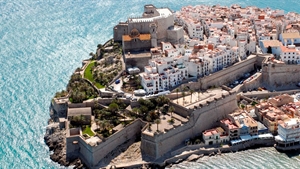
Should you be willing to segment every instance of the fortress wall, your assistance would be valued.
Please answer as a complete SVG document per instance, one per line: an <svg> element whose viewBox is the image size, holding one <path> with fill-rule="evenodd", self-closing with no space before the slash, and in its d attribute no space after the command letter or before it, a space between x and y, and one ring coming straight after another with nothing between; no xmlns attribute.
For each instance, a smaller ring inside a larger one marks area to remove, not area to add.
<svg viewBox="0 0 300 169"><path fill-rule="evenodd" d="M237 103L236 97L236 93L234 93L224 98L220 98L219 100L211 102L209 105L196 110L192 113L195 115L191 118L194 118L195 124L193 127L194 133L197 133L197 135L200 135L203 131L208 129L214 127L215 123L220 120L224 118L230 113L231 113L236 109L238 108Z"/></svg>
<svg viewBox="0 0 300 169"><path fill-rule="evenodd" d="M93 147L91 156L92 154L93 163L91 164L95 165L109 153L115 149L117 147L122 144L126 141L130 139L134 138L141 133L141 130L142 128L145 124L139 119L138 119L133 122L120 131L119 131L106 139L98 145Z"/></svg>
<svg viewBox="0 0 300 169"><path fill-rule="evenodd" d="M255 88L262 87L262 75L261 73L257 73L257 77L249 82L244 82L244 83L241 90L245 91L243 90L248 91L250 88L251 90Z"/></svg>
<svg viewBox="0 0 300 169"><path fill-rule="evenodd" d="M171 102L170 101L170 105L174 107L175 110L174 111L178 114L184 117L186 117L190 115L190 112L184 107L177 104L176 105L176 101L175 103Z"/></svg>
<svg viewBox="0 0 300 169"><path fill-rule="evenodd" d="M59 116L60 117L65 117L67 113L68 106L67 102L61 102L53 100L52 99L51 105L53 109Z"/></svg>
<svg viewBox="0 0 300 169"><path fill-rule="evenodd" d="M123 41L122 40L122 36L128 34L129 34L128 25L129 24L119 24L117 25L113 28L113 32L114 36L113 34L114 38L114 41L119 42Z"/></svg>
<svg viewBox="0 0 300 169"><path fill-rule="evenodd" d="M179 145L184 144L184 141L194 135L193 131L191 130L192 124L193 126L192 121L185 124L167 132L159 135L156 137L157 153L157 157L161 157L165 154L173 149Z"/></svg>
<svg viewBox="0 0 300 169"><path fill-rule="evenodd" d="M273 87L279 87L287 85L296 85L299 81L300 83L300 76L299 71L300 73L300 67L299 65L283 64L265 63L263 66L262 70L263 76L263 83L267 85L272 88Z"/></svg>
<svg viewBox="0 0 300 169"><path fill-rule="evenodd" d="M266 54L262 55L257 55L257 66L261 67L264 60L268 58L266 57L270 54Z"/></svg>
<svg viewBox="0 0 300 169"><path fill-rule="evenodd" d="M149 64L148 62L151 58L150 52L149 54L145 54L144 56L138 57L130 56L126 56L126 69L134 66L138 67L141 71L142 72L144 71L144 67L148 65Z"/></svg>
<svg viewBox="0 0 300 169"><path fill-rule="evenodd" d="M78 135L77 136L67 137L66 141L67 149L67 158L75 157L79 157L90 167L94 166L109 153L114 150L114 149L128 140L134 138L141 133L141 129L145 124L139 119L137 119L122 130L118 132L107 138L100 143L96 146L92 146L86 143L85 140ZM78 141L78 144L73 144L73 141Z"/></svg>
<svg viewBox="0 0 300 169"><path fill-rule="evenodd" d="M150 30L150 26L149 25L153 22L146 21L146 18L145 21L141 22L129 22L128 25L128 33L129 35L132 29L136 29L138 30L140 34L149 34Z"/></svg>
<svg viewBox="0 0 300 169"><path fill-rule="evenodd" d="M145 154L150 157L154 159L160 158L161 157L166 153L170 151L176 147L177 146L184 143L184 141L192 135L192 133L189 133L193 130L190 130L192 126L192 122L189 122L185 124L177 127L168 131L169 132L158 133L160 134L154 134L154 136L152 136L142 133L141 149L143 154Z"/></svg>
<svg viewBox="0 0 300 169"><path fill-rule="evenodd" d="M96 100L97 101L98 101L99 104L106 105L108 105L115 99L111 98L98 98L95 100L93 99L88 100L83 102L84 103L68 103L68 107L71 108L76 108L87 107L91 107L93 108ZM130 100L126 99L121 99L123 98L119 99L122 100L125 104L129 104L131 103Z"/></svg>
<svg viewBox="0 0 300 169"><path fill-rule="evenodd" d="M167 36L167 30L170 26L174 26L174 16L172 15L165 18L160 18L155 20L155 21L157 24L157 35L158 43L159 43L166 40Z"/></svg>
<svg viewBox="0 0 300 169"><path fill-rule="evenodd" d="M245 142L245 143L232 146L228 147L221 147L221 146L217 148L202 149L204 146L204 148L207 146L200 145L186 146L185 151L191 151L188 153L186 153L178 155L180 153L172 155L175 156L170 158L164 161L167 164L173 163L180 159L183 160L187 158L191 155L193 154L202 155L209 155L213 153L216 154L218 154L220 150L221 153L234 152L247 149L252 147L255 146L268 146L266 147L272 146L272 148L275 143L275 140L273 139L260 139L256 140L253 140Z"/></svg>
<svg viewBox="0 0 300 169"><path fill-rule="evenodd" d="M256 92L258 91L243 93L244 96L251 98L251 97L255 97L259 99L263 99L276 96L283 94L290 94L299 93L300 91L300 89L295 89L297 90L292 90L280 92L281 91L275 92L264 91Z"/></svg>
<svg viewBox="0 0 300 169"><path fill-rule="evenodd" d="M197 82L186 83L181 85L182 88L186 87L184 86L189 86L189 88L195 90L199 90L199 88L203 89L207 89L212 86L218 87L224 84L228 84L241 77L246 73L251 71L254 70L254 65L257 61L257 57L254 55L250 55L247 60L244 60L233 65L227 68L204 77L197 80Z"/></svg>
<svg viewBox="0 0 300 169"><path fill-rule="evenodd" d="M196 110L192 113L190 118L188 122L182 126L177 127L168 131L168 132L152 136L147 135L142 133L142 139L141 148L143 153L145 153L155 159L159 158L179 145L184 143L186 139L194 137L200 135L202 131L213 127L214 122L223 118L237 108L236 94L235 93L223 98L217 100L212 102L208 105Z"/></svg>
<svg viewBox="0 0 300 169"><path fill-rule="evenodd" d="M244 60L233 65L227 68L220 71L214 73L201 79L202 78L198 79L198 83L200 79L202 83L202 88L206 89L207 88L210 86L220 86L224 84L228 84L241 77L246 73L251 71L254 70L254 64L255 64L257 59L255 55L250 55L247 60ZM199 88L199 84L195 86Z"/></svg>
<svg viewBox="0 0 300 169"><path fill-rule="evenodd" d="M86 143L83 139L83 138L78 135L77 136L67 137L66 140L66 153L67 159L70 159L80 157L83 161L84 163L88 165L93 163L92 152L92 147ZM73 144L74 140L75 141L79 142L77 144Z"/></svg>

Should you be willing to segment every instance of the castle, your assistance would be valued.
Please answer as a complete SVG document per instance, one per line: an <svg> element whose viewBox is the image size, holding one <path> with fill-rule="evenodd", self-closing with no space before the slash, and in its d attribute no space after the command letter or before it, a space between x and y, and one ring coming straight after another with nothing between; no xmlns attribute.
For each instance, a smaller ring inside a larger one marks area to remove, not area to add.
<svg viewBox="0 0 300 169"><path fill-rule="evenodd" d="M134 51L149 50L153 47L157 47L158 43L166 41L174 43L183 43L184 39L183 38L183 28L179 26L174 25L174 15L172 11L168 8L157 8L153 5L149 4L144 6L144 14L140 17L136 17L128 18L126 22L121 22L113 28L113 32L114 40L122 43L124 52Z"/></svg>

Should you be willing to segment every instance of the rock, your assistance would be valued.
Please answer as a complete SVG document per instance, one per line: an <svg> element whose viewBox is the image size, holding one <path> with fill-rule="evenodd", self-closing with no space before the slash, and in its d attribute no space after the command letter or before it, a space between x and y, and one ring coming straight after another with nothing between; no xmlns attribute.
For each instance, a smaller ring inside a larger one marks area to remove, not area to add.
<svg viewBox="0 0 300 169"><path fill-rule="evenodd" d="M199 157L199 156L195 154L191 154L193 155L190 155L187 159L188 162L197 160Z"/></svg>
<svg viewBox="0 0 300 169"><path fill-rule="evenodd" d="M59 159L57 155L55 154L53 154L50 156L51 160L52 160L56 162L58 162Z"/></svg>
<svg viewBox="0 0 300 169"><path fill-rule="evenodd" d="M211 156L214 156L216 154L213 152L209 154L209 158Z"/></svg>
<svg viewBox="0 0 300 169"><path fill-rule="evenodd" d="M175 161L175 164L181 163L183 160L184 159L179 159Z"/></svg>
<svg viewBox="0 0 300 169"><path fill-rule="evenodd" d="M54 147L52 143L49 145L48 146L50 151L53 151L54 149Z"/></svg>

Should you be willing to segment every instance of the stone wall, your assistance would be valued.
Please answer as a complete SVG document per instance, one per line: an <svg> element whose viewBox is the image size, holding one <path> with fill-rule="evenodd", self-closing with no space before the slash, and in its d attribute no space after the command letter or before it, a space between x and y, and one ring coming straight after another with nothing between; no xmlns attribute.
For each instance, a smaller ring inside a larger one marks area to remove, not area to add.
<svg viewBox="0 0 300 169"><path fill-rule="evenodd" d="M122 44L123 51L126 53L130 51L134 51L149 50L151 47L151 41L149 40L141 40L137 38L135 39L130 40L132 41L123 41Z"/></svg>
<svg viewBox="0 0 300 169"><path fill-rule="evenodd" d="M160 18L155 20L155 21L157 24L157 40L158 44L161 42L166 41L167 37L167 30L170 26L174 26L174 16L172 15L170 16L169 16L165 18Z"/></svg>
<svg viewBox="0 0 300 169"><path fill-rule="evenodd" d="M121 22L113 28L114 40L114 41L119 42L123 41L122 40L122 36L125 35L129 34L128 25L128 24L123 22L123 23Z"/></svg>
<svg viewBox="0 0 300 169"><path fill-rule="evenodd" d="M82 103L70 103L69 101L68 106L70 108L76 108L87 107L91 107L93 108L96 101L98 101L99 104L105 105L109 105L114 99L115 98L97 98L95 99L87 100ZM130 104L131 103L130 100L121 98L118 99L121 100L126 104Z"/></svg>
<svg viewBox="0 0 300 169"><path fill-rule="evenodd" d="M51 102L51 106L53 110L57 113L58 117L66 117L68 106L68 99L67 97L65 98L54 98Z"/></svg>
<svg viewBox="0 0 300 169"><path fill-rule="evenodd" d="M249 97L249 98L254 97L258 99L265 99L271 97L277 96L283 94L290 94L299 93L300 91L300 89L296 89L298 90L288 90L275 92L263 91L255 91L251 92L243 93L244 96Z"/></svg>
<svg viewBox="0 0 300 169"><path fill-rule="evenodd" d="M148 65L149 63L150 58L151 60L151 54L149 53L142 53L137 55L140 55L138 56L133 55L135 54L130 54L130 56L126 54L125 57L125 61L126 69L129 68L134 67L134 66L138 67L141 71L142 72L144 71L144 67Z"/></svg>
<svg viewBox="0 0 300 169"><path fill-rule="evenodd" d="M201 132L214 126L214 122L223 118L237 108L236 93L233 93L223 98L223 97L218 98L214 101L198 109L194 110L191 114L188 122L168 131L159 133L160 134L149 135L142 132L142 138L141 145L142 153L146 154L152 158L155 159L159 158L176 147L184 143L185 139L192 138L201 134ZM176 111L177 106L174 110Z"/></svg>
<svg viewBox="0 0 300 169"><path fill-rule="evenodd" d="M186 117L190 115L191 113L189 110L182 106L178 104L176 104L172 102L170 102L170 105L174 107L175 108L175 112L180 115L184 117Z"/></svg>
<svg viewBox="0 0 300 169"><path fill-rule="evenodd" d="M218 154L219 152L223 153L234 152L242 150L249 149L253 147L262 146L269 147L274 145L275 143L274 139L260 139L256 140L252 140L242 144L226 147L213 148L205 149L206 146L198 145L187 146L183 149L181 149L189 153L181 153L184 151L177 151L177 155L176 153L172 153L172 156L175 156L165 160L164 163L167 164L175 163L176 161L181 160L187 159L190 155L195 154L199 155L203 155Z"/></svg>
<svg viewBox="0 0 300 169"><path fill-rule="evenodd" d="M295 85L300 82L300 77L299 73L300 71L300 67L299 65L283 64L267 62L265 62L262 67L263 81L264 85L271 87L269 88L283 87L289 85Z"/></svg>
<svg viewBox="0 0 300 169"><path fill-rule="evenodd" d="M246 73L251 71L254 70L255 66L257 62L257 57L254 55L250 55L247 59L237 63L229 67L222 70L209 75L210 76L205 76L202 78L198 78L197 82L193 82L182 84L181 87L184 88L185 86L189 86L189 88L195 90L199 90L199 88L203 89L207 89L210 87L217 87L222 85L231 83L235 80L241 77Z"/></svg>
<svg viewBox="0 0 300 169"><path fill-rule="evenodd" d="M252 80L248 82L244 82L244 83L241 89L243 91L247 91L251 89L251 90L255 88L257 89L258 87L262 87L262 75L261 73L257 73L257 77L256 77Z"/></svg>
<svg viewBox="0 0 300 169"><path fill-rule="evenodd" d="M92 146L86 143L83 138L79 135L72 136L68 135L67 136L66 140L67 150L67 158L72 158L79 157L83 160L85 164L91 168L99 163L99 161L105 157L106 155L112 151L118 146L122 144L128 140L140 135L141 134L141 130L145 124L144 122L143 122L139 119L137 119L122 130L119 131L107 138L102 140L98 145L94 146ZM78 144L74 144L74 140L78 142Z"/></svg>

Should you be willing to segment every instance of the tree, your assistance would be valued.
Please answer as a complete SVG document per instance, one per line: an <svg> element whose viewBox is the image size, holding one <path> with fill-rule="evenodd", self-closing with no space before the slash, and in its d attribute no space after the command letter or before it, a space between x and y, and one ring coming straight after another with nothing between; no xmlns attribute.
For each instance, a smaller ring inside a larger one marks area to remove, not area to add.
<svg viewBox="0 0 300 169"><path fill-rule="evenodd" d="M160 104L161 106L162 102L161 104L162 100L161 96L157 97L155 100L159 106ZM156 108L157 108L157 107L156 106Z"/></svg>
<svg viewBox="0 0 300 169"><path fill-rule="evenodd" d="M102 44L98 44L97 46L98 50L100 48L102 48Z"/></svg>
<svg viewBox="0 0 300 169"><path fill-rule="evenodd" d="M172 119L172 114L174 111L175 110L174 106L170 106L168 111L171 113L171 117Z"/></svg>
<svg viewBox="0 0 300 169"><path fill-rule="evenodd" d="M115 112L119 110L119 105L115 103L111 103L108 108L110 112L111 111L113 113L117 113Z"/></svg>
<svg viewBox="0 0 300 169"><path fill-rule="evenodd" d="M177 105L178 103L178 94L179 90L180 89L176 88L177 98Z"/></svg>
<svg viewBox="0 0 300 169"><path fill-rule="evenodd" d="M159 131L158 125L161 123L160 119L156 119L155 122L157 125L157 131Z"/></svg>
<svg viewBox="0 0 300 169"><path fill-rule="evenodd" d="M190 103L192 103L192 96L194 92L195 91L191 89L190 92L191 96L191 100Z"/></svg>
<svg viewBox="0 0 300 169"><path fill-rule="evenodd" d="M185 91L182 91L183 102L183 106L185 103Z"/></svg>
<svg viewBox="0 0 300 169"><path fill-rule="evenodd" d="M140 110L136 107L131 110L136 114L139 115Z"/></svg>
<svg viewBox="0 0 300 169"><path fill-rule="evenodd" d="M99 119L95 119L96 127L99 128L100 120Z"/></svg>
<svg viewBox="0 0 300 169"><path fill-rule="evenodd" d="M245 108L245 105L244 104L240 104L240 109L241 107L244 111Z"/></svg>
<svg viewBox="0 0 300 169"><path fill-rule="evenodd" d="M93 112L95 117L101 119L98 117L101 117L101 111L99 109L95 109Z"/></svg>

